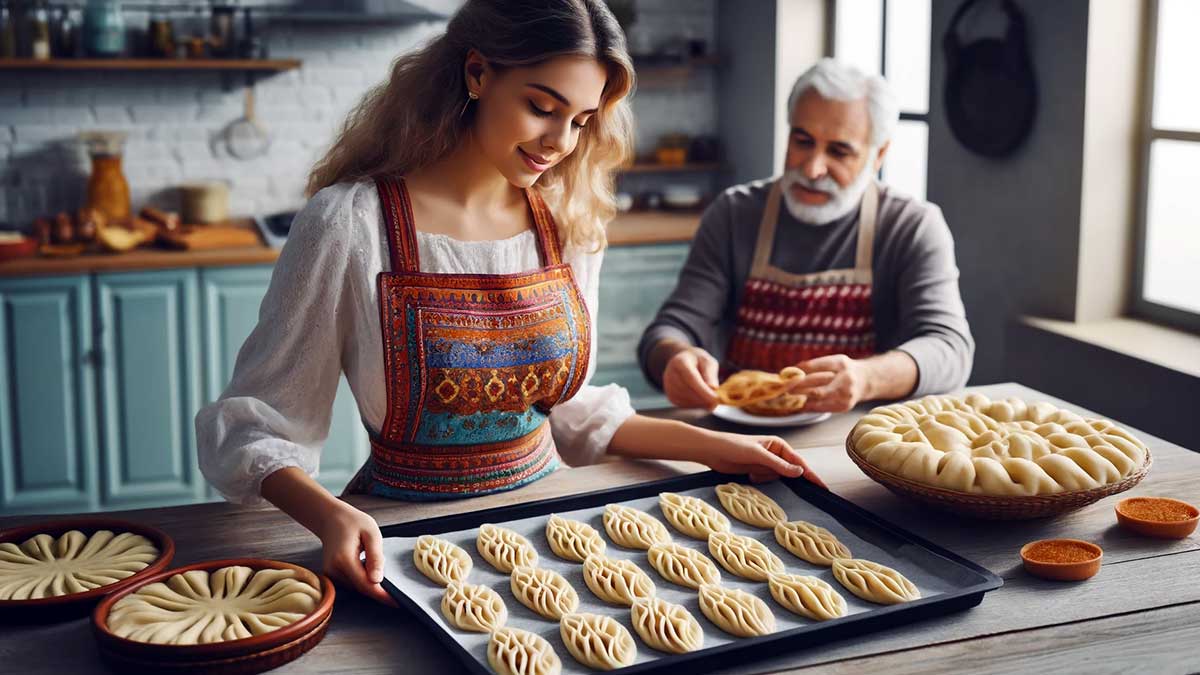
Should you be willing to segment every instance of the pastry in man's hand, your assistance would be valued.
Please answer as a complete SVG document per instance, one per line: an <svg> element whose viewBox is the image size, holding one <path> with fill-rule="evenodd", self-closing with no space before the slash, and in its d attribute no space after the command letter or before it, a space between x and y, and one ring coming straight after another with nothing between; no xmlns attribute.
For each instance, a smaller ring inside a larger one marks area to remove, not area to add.
<svg viewBox="0 0 1200 675"><path fill-rule="evenodd" d="M778 397L792 388L796 383L804 378L805 374L801 369L794 367L786 367L777 374L754 370L742 370L730 376L717 388L717 398L723 404L741 408Z"/></svg>

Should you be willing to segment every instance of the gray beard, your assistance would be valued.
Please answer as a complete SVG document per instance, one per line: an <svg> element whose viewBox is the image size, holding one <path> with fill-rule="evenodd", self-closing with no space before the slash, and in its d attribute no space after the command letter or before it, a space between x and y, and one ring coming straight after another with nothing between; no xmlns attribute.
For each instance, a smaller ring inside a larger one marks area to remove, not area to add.
<svg viewBox="0 0 1200 675"><path fill-rule="evenodd" d="M844 188L839 185L828 175L814 181L808 179L797 169L786 171L780 180L783 199L790 214L798 221L815 226L824 226L840 219L858 207L862 197L874 175L873 162L868 161L853 182ZM791 193L790 186L797 183L809 189L823 191L831 196L826 204L816 205L806 204L796 199ZM874 152L869 152L867 156L874 156Z"/></svg>

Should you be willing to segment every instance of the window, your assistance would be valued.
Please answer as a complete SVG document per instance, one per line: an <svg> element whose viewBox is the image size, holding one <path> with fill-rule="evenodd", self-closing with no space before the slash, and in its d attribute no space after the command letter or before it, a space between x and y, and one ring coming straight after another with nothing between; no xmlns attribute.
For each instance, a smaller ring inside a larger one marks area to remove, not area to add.
<svg viewBox="0 0 1200 675"><path fill-rule="evenodd" d="M1200 30L1200 3L1193 0L1158 0L1151 4L1148 25L1150 55L1148 66L1143 136L1142 184L1135 279L1134 311L1147 317L1193 330L1200 330L1200 204L1193 195L1200 180L1200 90L1196 86L1196 64L1200 62L1200 42L1194 38Z"/></svg>
<svg viewBox="0 0 1200 675"><path fill-rule="evenodd" d="M882 74L890 82L899 99L901 114L882 172L883 180L902 191L922 199L926 197L928 150L928 124L931 0L836 0L832 3L833 23L832 55L867 72Z"/></svg>

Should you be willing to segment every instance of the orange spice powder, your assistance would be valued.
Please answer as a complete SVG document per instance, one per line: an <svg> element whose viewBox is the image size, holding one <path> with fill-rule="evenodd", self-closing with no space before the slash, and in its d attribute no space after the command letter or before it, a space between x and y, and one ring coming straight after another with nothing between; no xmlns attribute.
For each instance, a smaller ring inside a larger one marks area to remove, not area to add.
<svg viewBox="0 0 1200 675"><path fill-rule="evenodd" d="M1074 542L1052 541L1040 542L1025 552L1028 557L1036 561L1054 563L1074 563L1083 562L1095 559L1097 555L1093 549Z"/></svg>
<svg viewBox="0 0 1200 675"><path fill-rule="evenodd" d="M1186 506L1176 502L1154 499L1132 499L1123 504L1121 510L1127 515L1138 519L1162 522L1170 522L1187 520L1195 516L1194 512Z"/></svg>

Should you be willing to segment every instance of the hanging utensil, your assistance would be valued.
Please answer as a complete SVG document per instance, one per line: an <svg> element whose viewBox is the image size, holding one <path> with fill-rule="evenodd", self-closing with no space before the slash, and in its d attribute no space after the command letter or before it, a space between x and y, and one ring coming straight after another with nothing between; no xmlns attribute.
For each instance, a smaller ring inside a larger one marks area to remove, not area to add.
<svg viewBox="0 0 1200 675"><path fill-rule="evenodd" d="M243 117L231 123L226 129L224 134L227 149L232 156L240 160L247 160L259 157L266 153L271 143L271 138L264 126L257 121L255 113L255 99L252 75L247 74L247 81L244 89L245 93L245 105Z"/></svg>

